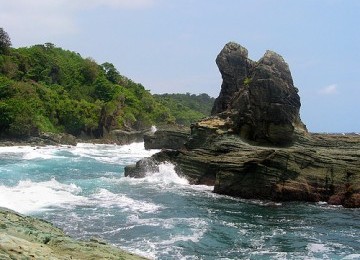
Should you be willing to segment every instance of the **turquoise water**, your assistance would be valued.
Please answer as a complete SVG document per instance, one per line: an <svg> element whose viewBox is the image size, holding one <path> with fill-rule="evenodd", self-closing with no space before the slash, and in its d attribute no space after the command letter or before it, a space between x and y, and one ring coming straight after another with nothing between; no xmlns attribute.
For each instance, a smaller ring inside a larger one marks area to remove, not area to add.
<svg viewBox="0 0 360 260"><path fill-rule="evenodd" d="M43 218L62 228L71 236L84 239L96 237L129 251L154 259L360 259L360 210L330 206L324 203L275 203L236 199L211 193L212 187L189 185L185 179L177 176L171 164L162 164L159 172L149 173L145 179L134 179L123 177L124 165L133 163L143 157L149 156L156 151L144 151L142 142L126 146L81 144L75 147L0 147L0 206L7 207L25 214Z"/></svg>

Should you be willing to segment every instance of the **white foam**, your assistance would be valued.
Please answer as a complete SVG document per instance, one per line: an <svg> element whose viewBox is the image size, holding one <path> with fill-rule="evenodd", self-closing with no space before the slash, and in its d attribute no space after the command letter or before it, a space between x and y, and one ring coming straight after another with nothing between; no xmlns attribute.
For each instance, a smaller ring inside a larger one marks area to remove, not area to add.
<svg viewBox="0 0 360 260"><path fill-rule="evenodd" d="M174 225L175 226L179 224L184 225L184 224L190 227L191 232L188 234L184 234L172 235L171 234L169 239L161 242L160 244L165 245L171 245L177 243L175 242L184 241L191 241L195 243L199 242L207 230L208 228L208 224L204 219L200 218L173 218L172 221Z"/></svg>
<svg viewBox="0 0 360 260"><path fill-rule="evenodd" d="M345 260L360 259L360 254L351 254L349 255L348 255L341 259Z"/></svg>
<svg viewBox="0 0 360 260"><path fill-rule="evenodd" d="M328 252L329 250L329 249L326 245L322 244L315 243L311 243L307 245L307 249L308 249L310 253L321 253Z"/></svg>
<svg viewBox="0 0 360 260"><path fill-rule="evenodd" d="M93 158L99 161L107 163L115 163L120 164L125 162L126 164L135 162L140 159L145 157L149 157L160 150L145 150L143 141L139 143L134 143L127 145L122 145L122 146L111 144L96 144L82 143L78 143L76 147L71 148L69 151L76 156Z"/></svg>
<svg viewBox="0 0 360 260"><path fill-rule="evenodd" d="M154 124L151 128L151 132L154 133L157 131L157 128Z"/></svg>
<svg viewBox="0 0 360 260"><path fill-rule="evenodd" d="M12 154L21 156L22 159L27 160L42 159L63 158L63 156L59 156L57 152L64 151L68 151L76 157L85 157L92 158L105 163L122 163L126 164L133 163L144 157L148 157L160 151L161 150L145 150L143 142L142 142L119 146L114 144L101 144L79 143L75 146L43 146L39 147L25 146L16 146L0 147L0 154Z"/></svg>
<svg viewBox="0 0 360 260"><path fill-rule="evenodd" d="M147 172L143 178L134 178L130 177L122 178L102 178L111 183L115 182L120 185L125 184L135 186L139 186L146 187L151 189L155 189L161 192L170 190L177 193L185 194L189 194L197 197L200 193L204 196L214 197L223 196L216 194L212 193L214 187L205 185L194 185L190 184L188 180L184 177L177 174L175 170L175 166L168 162L159 164L159 170L154 172Z"/></svg>
<svg viewBox="0 0 360 260"><path fill-rule="evenodd" d="M159 165L159 171L157 172L148 172L143 180L150 183L161 183L165 185L174 184L185 185L189 185L189 183L187 179L178 175L175 170L175 166L170 163L166 162Z"/></svg>
<svg viewBox="0 0 360 260"><path fill-rule="evenodd" d="M87 199L85 197L77 195L81 192L81 188L73 184L64 184L60 183L53 178L49 181L41 182L33 182L29 180L21 181L16 186L12 187L0 185L0 206L4 207L26 214L39 211L48 210L52 207L67 207L80 204L87 203Z"/></svg>
<svg viewBox="0 0 360 260"><path fill-rule="evenodd" d="M144 226L156 226L162 228L168 229L168 237L165 239L159 239L158 237L154 237L150 240L143 240L133 241L132 247L125 247L125 249L148 258L155 259L159 257L158 254L161 253L163 259L168 252L169 254L169 259L187 259L189 258L184 258L182 253L183 249L175 245L179 242L189 242L198 243L203 237L208 230L209 223L204 218L170 218L166 219L154 218L140 218L136 215L132 215L127 218L127 227ZM184 229L188 231L178 233L174 234L172 230L179 225L189 227Z"/></svg>
<svg viewBox="0 0 360 260"><path fill-rule="evenodd" d="M25 160L44 159L51 159L55 157L54 154L58 149L53 147L43 147L39 148L34 148L26 153L24 154L22 158Z"/></svg>
<svg viewBox="0 0 360 260"><path fill-rule="evenodd" d="M27 146L10 146L8 147L0 147L0 154L14 155L18 155L21 159L27 160L42 159L50 159L54 158L59 157L56 153L61 150L67 149L67 147L65 146L43 146L39 147Z"/></svg>
<svg viewBox="0 0 360 260"><path fill-rule="evenodd" d="M106 189L100 188L97 193L96 193L91 196L91 201L96 204L96 206L108 208L114 207L118 207L124 211L143 212L148 213L152 213L157 211L162 208L161 206L148 202L136 200L122 194L116 194L111 192Z"/></svg>

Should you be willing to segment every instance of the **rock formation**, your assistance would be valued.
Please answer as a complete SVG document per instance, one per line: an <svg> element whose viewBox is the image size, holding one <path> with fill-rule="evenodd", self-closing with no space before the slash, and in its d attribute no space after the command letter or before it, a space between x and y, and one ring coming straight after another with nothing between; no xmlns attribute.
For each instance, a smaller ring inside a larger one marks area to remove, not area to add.
<svg viewBox="0 0 360 260"><path fill-rule="evenodd" d="M65 235L63 231L55 227L48 222L19 214L10 210L0 208L0 259L115 259L131 259L135 260L146 259L139 256L127 252L107 244L101 240L94 238L89 241L78 241Z"/></svg>
<svg viewBox="0 0 360 260"><path fill-rule="evenodd" d="M360 207L360 135L321 135L308 133L299 116L300 99L294 86L289 68L281 56L268 50L258 63L248 59L246 49L235 43L228 43L220 53L216 60L223 78L223 82L220 94L215 103L212 112L213 116L202 120L191 126L191 133L184 149L172 150L164 150L150 158L146 158L135 165L125 169L125 175L141 177L150 167L153 172L159 163L166 161L174 163L176 171L187 178L194 184L214 185L214 192L243 198L282 201L326 201L332 204L340 204L346 207Z"/></svg>
<svg viewBox="0 0 360 260"><path fill-rule="evenodd" d="M187 127L182 127L169 127L165 129L161 128L154 132L149 132L145 133L143 137L145 142L145 149L183 149L185 146L185 144L188 140L190 133L190 129Z"/></svg>
<svg viewBox="0 0 360 260"><path fill-rule="evenodd" d="M223 81L220 94L216 100L212 112L213 115L218 115L223 118L229 118L233 121L231 126L235 132L243 138L256 144L288 145L294 141L297 132L305 132L306 129L300 118L299 112L300 106L300 99L297 88L294 87L292 77L288 65L281 56L271 51L267 51L263 57L256 63L248 58L248 51L243 47L238 44L230 42L226 45L217 57L216 62L222 75Z"/></svg>

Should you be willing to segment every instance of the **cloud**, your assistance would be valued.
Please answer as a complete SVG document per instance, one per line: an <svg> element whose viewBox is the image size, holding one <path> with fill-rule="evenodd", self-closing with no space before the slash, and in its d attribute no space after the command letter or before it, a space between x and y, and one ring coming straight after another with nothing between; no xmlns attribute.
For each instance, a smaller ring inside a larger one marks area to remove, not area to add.
<svg viewBox="0 0 360 260"><path fill-rule="evenodd" d="M319 94L324 95L330 95L337 94L338 92L338 88L337 84L332 84L330 85L325 87L319 90Z"/></svg>
<svg viewBox="0 0 360 260"><path fill-rule="evenodd" d="M107 7L123 9L138 9L147 8L151 6L155 3L155 0L38 0L34 1L24 0L0 0L0 3L4 11L17 11L26 10L30 13L40 11L52 10L51 11L57 10L61 11L65 7L69 9L84 9L102 7Z"/></svg>
<svg viewBox="0 0 360 260"><path fill-rule="evenodd" d="M70 36L79 32L80 26L77 21L82 12L98 8L119 9L130 9L132 10L148 8L154 5L155 0L37 0L33 1L25 0L0 0L0 24L9 34L12 39L17 39L13 41L14 45L27 45L33 43L43 43L40 41L46 41L50 40L54 37Z"/></svg>
<svg viewBox="0 0 360 260"><path fill-rule="evenodd" d="M102 6L102 7L106 7L126 9L141 9L149 7L153 5L154 4L154 0L91 0L93 1L85 0L75 0L77 1L69 0L65 0L65 2L74 3L79 7L77 8L85 7L89 7L94 8Z"/></svg>

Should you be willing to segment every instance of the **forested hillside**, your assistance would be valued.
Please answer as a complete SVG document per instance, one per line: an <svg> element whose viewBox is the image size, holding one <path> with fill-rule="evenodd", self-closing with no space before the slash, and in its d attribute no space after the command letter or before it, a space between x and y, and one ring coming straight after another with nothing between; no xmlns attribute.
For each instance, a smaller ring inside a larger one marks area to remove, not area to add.
<svg viewBox="0 0 360 260"><path fill-rule="evenodd" d="M84 134L93 137L101 137L113 129L132 130L143 129L155 124L172 124L176 122L186 122L176 118L180 109L184 112L195 113L196 108L189 108L181 106L174 106L172 101L165 102L163 98L156 98L140 84L136 83L119 73L113 64L107 62L100 65L90 58L83 58L80 54L57 47L50 43L21 48L11 48L11 42L6 32L0 27L0 136L33 136L41 132L68 133L78 136Z"/></svg>
<svg viewBox="0 0 360 260"><path fill-rule="evenodd" d="M177 124L188 125L204 117L209 116L215 99L211 97L206 94L194 95L196 94L185 93L187 94L170 94L154 95L155 99L166 107L170 109L171 113L175 118Z"/></svg>

